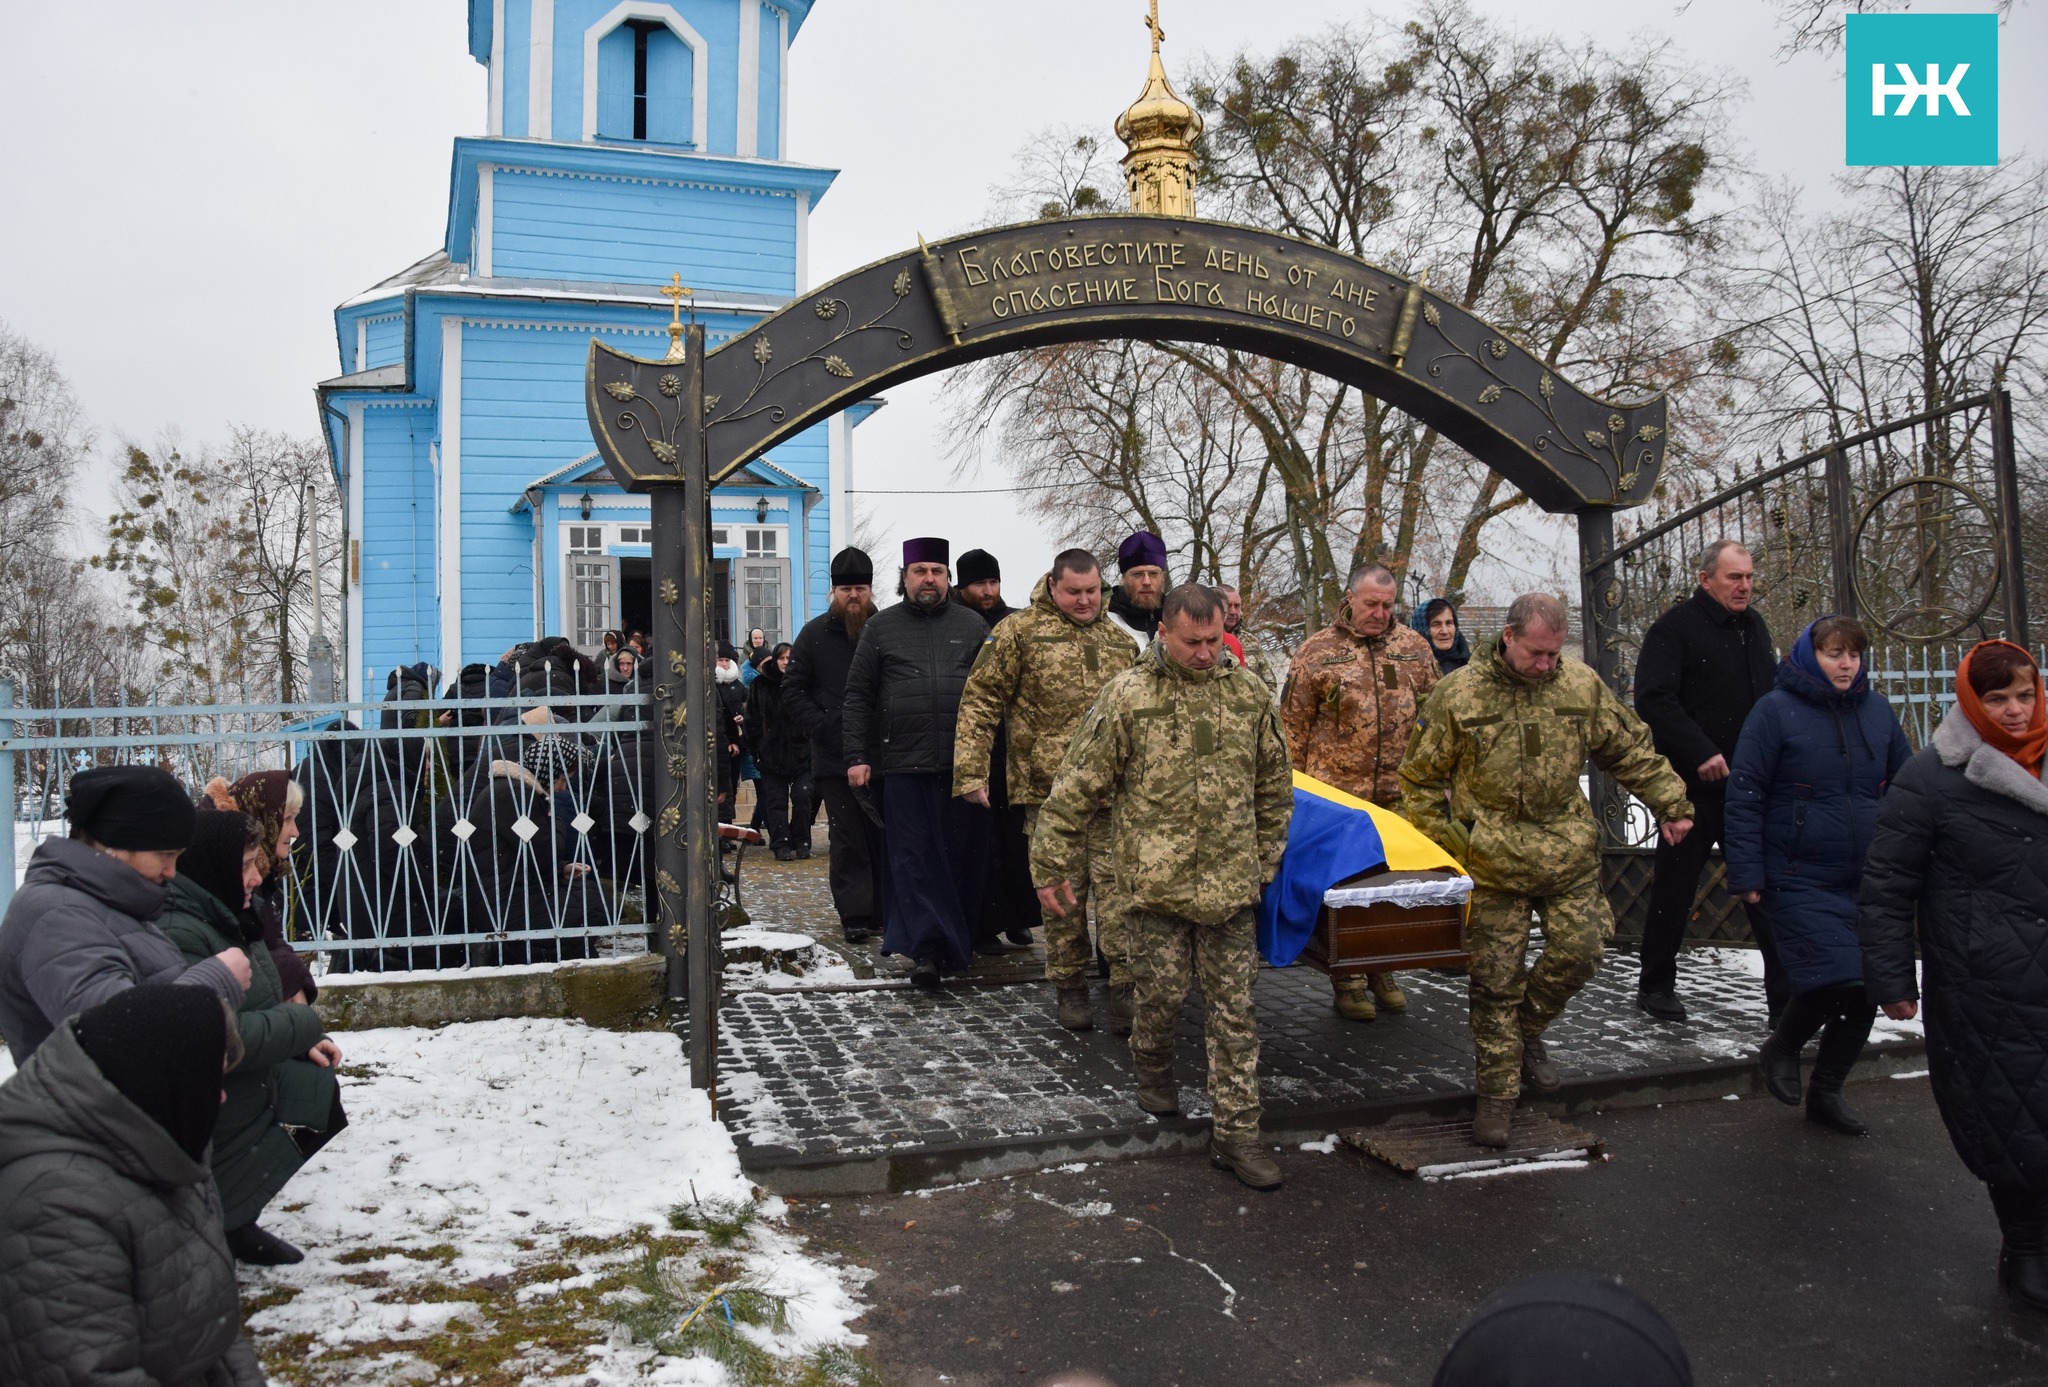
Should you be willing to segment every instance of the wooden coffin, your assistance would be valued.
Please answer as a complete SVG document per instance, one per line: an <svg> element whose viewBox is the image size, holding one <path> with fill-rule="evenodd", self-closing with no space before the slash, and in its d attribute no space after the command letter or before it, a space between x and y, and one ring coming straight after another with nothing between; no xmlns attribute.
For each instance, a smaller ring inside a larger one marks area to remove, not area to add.
<svg viewBox="0 0 2048 1387"><path fill-rule="evenodd" d="M1391 886L1404 883L1442 882L1447 889L1434 895L1455 897L1457 903L1381 901L1365 904L1323 905L1317 927L1300 957L1332 976L1350 976L1412 968L1464 968L1468 962L1464 933L1466 907L1461 890L1453 889L1454 883L1467 883L1456 871L1377 871L1339 883L1330 893L1341 894L1348 888Z"/></svg>

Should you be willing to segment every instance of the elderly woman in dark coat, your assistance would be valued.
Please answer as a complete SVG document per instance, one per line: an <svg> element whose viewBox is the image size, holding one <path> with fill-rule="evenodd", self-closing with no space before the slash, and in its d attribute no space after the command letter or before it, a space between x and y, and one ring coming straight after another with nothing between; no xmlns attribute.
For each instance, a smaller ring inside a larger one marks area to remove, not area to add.
<svg viewBox="0 0 2048 1387"><path fill-rule="evenodd" d="M2048 788L2041 779L2048 750L2048 716L2039 669L2021 647L1995 640L1979 644L1961 661L1956 680L1957 706L1898 777L1878 822L1860 897L1864 976L1872 999L1894 1020L1914 1017L1924 984L1926 1043L1933 1092L1958 1154L1974 1176L1986 1183L2004 1235L1998 1281L2018 1302L2048 1311L2048 965ZM1916 939L1925 977L1916 980Z"/></svg>
<svg viewBox="0 0 2048 1387"><path fill-rule="evenodd" d="M87 770L72 778L67 806L71 837L45 840L36 850L0 927L0 1026L16 1064L26 1060L63 1019L140 983L175 982L203 985L230 1007L238 1004L250 980L249 961L239 947L189 962L154 924L179 855L190 841L196 815L192 802L174 777L154 767L125 766Z"/></svg>
<svg viewBox="0 0 2048 1387"><path fill-rule="evenodd" d="M1793 992L1760 1056L1769 1092L1788 1106L1801 1102L1800 1057L1807 1040L1823 1033L1806 1100L1808 1118L1847 1135L1867 1135L1867 1128L1842 1099L1842 1088L1867 1038L1876 1009L1865 993L1856 898L1882 798L1912 751L1887 701L1871 691L1863 661L1868 634L1854 617L1828 616L1807 627L1780 665L1774 689L1759 700L1743 726L1729 780L1725 842L1729 891L1750 904L1763 901L1773 922L1776 953Z"/></svg>
<svg viewBox="0 0 2048 1387"><path fill-rule="evenodd" d="M263 827L242 812L200 812L192 841L168 890L161 928L188 958L203 958L227 946L247 949L253 977L235 1017L244 1055L229 1075L210 1160L221 1198L229 1247L238 1260L257 1265L293 1264L303 1259L301 1251L257 1225L263 1209L311 1154L344 1124L334 1069L341 1062L339 1046L325 1036L321 1018L311 1006L289 1001L249 902L262 877Z"/></svg>
<svg viewBox="0 0 2048 1387"><path fill-rule="evenodd" d="M317 1001L318 985L308 965L290 946L285 933L286 914L292 903L287 896L287 882L294 845L301 835L298 820L305 803L304 788L285 770L248 773L231 784L218 776L205 785L206 798L219 810L241 812L258 822L262 832L257 851L262 880L251 896L249 907L263 928L263 936L287 1000L309 1003Z"/></svg>
<svg viewBox="0 0 2048 1387"><path fill-rule="evenodd" d="M1447 599L1437 596L1415 610L1411 617L1410 626L1429 641L1440 675L1446 675L1469 664L1471 655L1470 646L1462 627L1456 607Z"/></svg>
<svg viewBox="0 0 2048 1387"><path fill-rule="evenodd" d="M209 989L145 983L122 991L60 1025L0 1090L0 1381L15 1387L70 1387L74 1384L201 1384L205 1387L261 1387L264 1377L250 1342L242 1336L235 1270L221 1233L221 1212L204 1156L220 1109L222 1070L233 1062L238 1042L222 1005Z"/></svg>

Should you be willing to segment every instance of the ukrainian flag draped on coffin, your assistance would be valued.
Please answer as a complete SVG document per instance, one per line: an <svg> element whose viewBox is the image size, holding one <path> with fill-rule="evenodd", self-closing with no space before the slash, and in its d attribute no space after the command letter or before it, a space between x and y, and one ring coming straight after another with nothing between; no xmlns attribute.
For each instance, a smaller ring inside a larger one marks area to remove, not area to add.
<svg viewBox="0 0 2048 1387"><path fill-rule="evenodd" d="M1325 892L1341 881L1382 866L1391 871L1462 870L1459 864L1444 850L1395 813L1297 771L1293 775L1293 811L1286 850L1275 879L1264 889L1258 915L1258 946L1263 957L1274 966L1286 966L1295 960L1315 931Z"/></svg>

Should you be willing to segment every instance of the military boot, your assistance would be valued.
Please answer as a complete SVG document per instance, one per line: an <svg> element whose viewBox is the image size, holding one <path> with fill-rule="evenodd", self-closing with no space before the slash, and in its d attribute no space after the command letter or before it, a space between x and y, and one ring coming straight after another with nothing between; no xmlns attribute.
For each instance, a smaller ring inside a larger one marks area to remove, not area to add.
<svg viewBox="0 0 2048 1387"><path fill-rule="evenodd" d="M1072 987L1060 987L1057 992L1057 1017L1059 1025L1070 1030L1083 1031L1091 1030L1094 1024L1088 991L1085 986Z"/></svg>
<svg viewBox="0 0 2048 1387"><path fill-rule="evenodd" d="M1256 1140L1224 1140L1212 1136L1209 1151L1211 1161L1215 1168L1229 1170L1246 1186L1263 1191L1277 1189L1284 1180L1278 1165Z"/></svg>
<svg viewBox="0 0 2048 1387"><path fill-rule="evenodd" d="M1496 1148L1504 1148L1509 1145L1511 1127L1516 1105L1514 1099L1500 1099L1481 1096L1477 1100L1472 1127L1472 1141L1477 1145Z"/></svg>
<svg viewBox="0 0 2048 1387"><path fill-rule="evenodd" d="M1153 1115L1173 1115L1179 1113L1177 1084L1170 1067L1154 1070L1141 1067L1138 1071L1138 1084L1137 1101L1142 1110Z"/></svg>
<svg viewBox="0 0 2048 1387"><path fill-rule="evenodd" d="M1539 1039L1524 1039L1521 1074L1526 1088L1539 1094L1549 1095L1560 1091L1562 1084L1561 1075L1549 1057L1543 1041Z"/></svg>
<svg viewBox="0 0 2048 1387"><path fill-rule="evenodd" d="M1404 993L1396 983L1392 974L1368 974L1367 979L1372 994L1376 999L1379 1008L1391 1012L1405 1011L1407 1000Z"/></svg>
<svg viewBox="0 0 2048 1387"><path fill-rule="evenodd" d="M1369 985L1365 980L1355 977L1332 977L1335 1009L1341 1017L1355 1021L1374 1021L1378 1015Z"/></svg>
<svg viewBox="0 0 2048 1387"><path fill-rule="evenodd" d="M1113 1035L1128 1036L1132 1033L1135 1012L1134 985L1129 982L1111 982L1106 1002L1107 1028Z"/></svg>

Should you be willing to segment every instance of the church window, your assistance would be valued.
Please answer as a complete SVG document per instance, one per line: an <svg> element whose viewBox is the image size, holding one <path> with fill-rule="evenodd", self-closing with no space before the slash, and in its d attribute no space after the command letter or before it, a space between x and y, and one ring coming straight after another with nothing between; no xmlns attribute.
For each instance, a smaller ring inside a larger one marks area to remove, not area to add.
<svg viewBox="0 0 2048 1387"><path fill-rule="evenodd" d="M622 545L629 544L652 544L652 531L649 527L621 526L619 533L619 541Z"/></svg>
<svg viewBox="0 0 2048 1387"><path fill-rule="evenodd" d="M603 526L568 526L568 553L594 554L603 552Z"/></svg>
<svg viewBox="0 0 2048 1387"><path fill-rule="evenodd" d="M692 52L679 37L658 21L631 18L601 38L598 47L598 133L599 138L676 145L692 144Z"/></svg>
<svg viewBox="0 0 2048 1387"><path fill-rule="evenodd" d="M746 544L745 553L750 557L761 556L774 558L778 554L779 535L776 529L747 529L745 533Z"/></svg>

